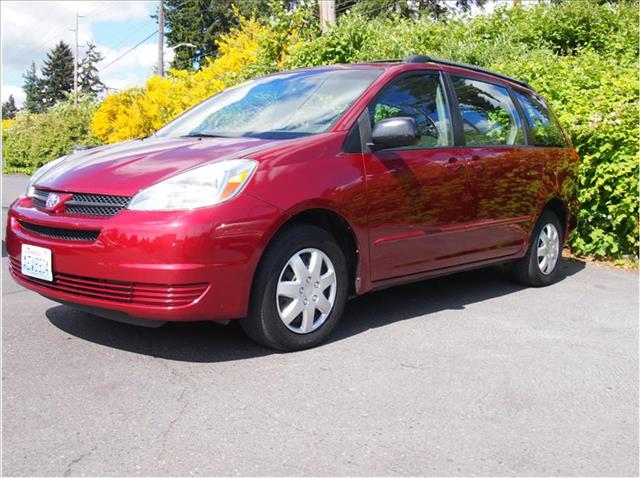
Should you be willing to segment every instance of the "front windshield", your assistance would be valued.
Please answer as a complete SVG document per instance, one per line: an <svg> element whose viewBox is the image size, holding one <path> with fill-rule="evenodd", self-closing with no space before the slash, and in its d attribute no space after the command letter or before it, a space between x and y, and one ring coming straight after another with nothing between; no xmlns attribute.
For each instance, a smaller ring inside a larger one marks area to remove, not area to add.
<svg viewBox="0 0 640 478"><path fill-rule="evenodd" d="M380 74L381 70L334 69L297 71L252 80L237 87L223 91L190 110L158 131L155 135L163 137L201 136L236 137L250 137L276 139L294 138L326 132Z"/></svg>

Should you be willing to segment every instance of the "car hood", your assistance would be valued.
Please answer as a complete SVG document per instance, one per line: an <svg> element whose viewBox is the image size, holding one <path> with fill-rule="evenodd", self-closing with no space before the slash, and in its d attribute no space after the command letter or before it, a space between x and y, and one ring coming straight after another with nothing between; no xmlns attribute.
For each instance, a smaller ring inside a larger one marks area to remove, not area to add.
<svg viewBox="0 0 640 478"><path fill-rule="evenodd" d="M60 191L131 196L140 190L164 179L202 164L234 158L246 157L281 141L247 138L165 138L152 137L143 139L103 146L74 153L47 172L35 183L38 187Z"/></svg>

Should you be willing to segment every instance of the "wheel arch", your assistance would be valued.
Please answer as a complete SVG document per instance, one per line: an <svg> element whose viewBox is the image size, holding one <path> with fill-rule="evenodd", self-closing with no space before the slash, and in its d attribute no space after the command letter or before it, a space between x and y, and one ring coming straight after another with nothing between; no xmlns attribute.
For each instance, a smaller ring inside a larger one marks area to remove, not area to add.
<svg viewBox="0 0 640 478"><path fill-rule="evenodd" d="M265 247L258 262L258 268L269 246L287 226L298 223L312 225L323 229L332 235L344 253L347 264L349 276L349 295L355 295L358 291L358 283L361 266L361 244L353 227L343 215L331 209L323 207L311 207L290 213L289 217L278 225L266 241ZM254 282L256 274L254 274Z"/></svg>
<svg viewBox="0 0 640 478"><path fill-rule="evenodd" d="M558 218L561 224L562 229L563 233L563 242L567 240L568 226L568 208L566 203L563 199L558 196L554 196L546 201L541 211L548 210L554 213Z"/></svg>

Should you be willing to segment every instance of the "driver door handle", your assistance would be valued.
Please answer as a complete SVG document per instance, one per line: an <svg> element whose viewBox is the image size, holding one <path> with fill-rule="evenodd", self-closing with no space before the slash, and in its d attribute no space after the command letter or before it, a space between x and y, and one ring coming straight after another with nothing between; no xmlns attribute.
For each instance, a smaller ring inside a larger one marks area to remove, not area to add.
<svg viewBox="0 0 640 478"><path fill-rule="evenodd" d="M450 169L455 172L456 172L460 171L464 169L464 162L459 158L455 156L451 156L448 160L446 167Z"/></svg>

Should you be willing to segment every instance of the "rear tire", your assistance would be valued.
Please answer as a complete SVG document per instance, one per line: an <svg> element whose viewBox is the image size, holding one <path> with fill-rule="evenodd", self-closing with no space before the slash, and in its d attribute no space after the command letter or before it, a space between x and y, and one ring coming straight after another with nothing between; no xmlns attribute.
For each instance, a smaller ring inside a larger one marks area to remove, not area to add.
<svg viewBox="0 0 640 478"><path fill-rule="evenodd" d="M558 277L562 255L563 233L560 222L554 212L544 209L534 227L526 255L521 259L514 262L512 268L512 272L516 281L528 286L540 287L549 285L556 281Z"/></svg>
<svg viewBox="0 0 640 478"><path fill-rule="evenodd" d="M329 233L321 228L304 224L293 224L284 228L273 240L265 252L257 271L253 286L248 317L239 322L246 334L255 341L270 348L285 351L300 350L316 346L326 339L340 319L347 299L348 275L344 253Z"/></svg>

